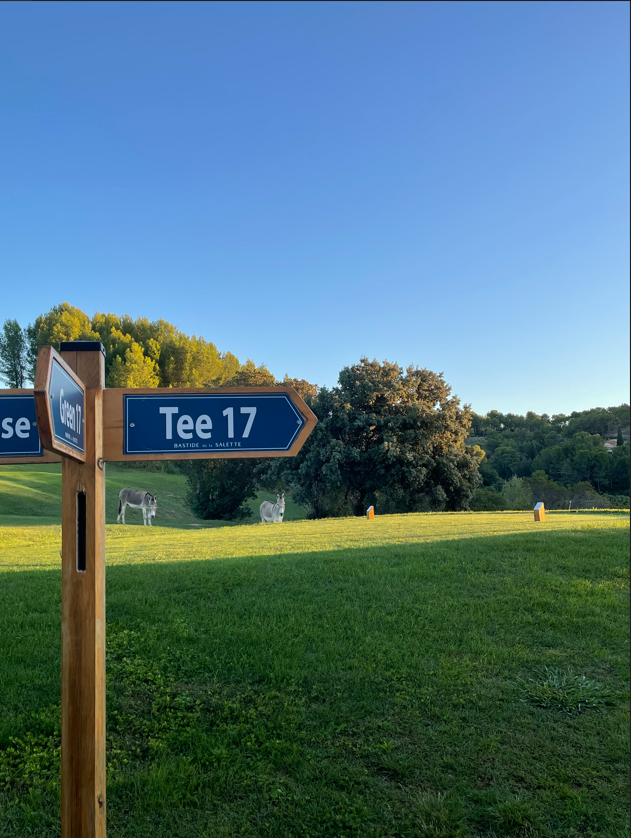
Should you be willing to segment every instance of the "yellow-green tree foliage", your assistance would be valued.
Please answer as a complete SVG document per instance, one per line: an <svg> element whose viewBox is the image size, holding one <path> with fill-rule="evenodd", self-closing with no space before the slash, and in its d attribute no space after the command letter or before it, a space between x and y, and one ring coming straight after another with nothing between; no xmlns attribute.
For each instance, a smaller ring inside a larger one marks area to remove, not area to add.
<svg viewBox="0 0 631 838"><path fill-rule="evenodd" d="M248 359L244 365L232 376L227 383L231 386L274 386L276 382L274 377L264 365L257 367L252 360Z"/></svg>
<svg viewBox="0 0 631 838"><path fill-rule="evenodd" d="M283 384L293 387L301 398L305 400L307 404L311 404L311 400L316 399L319 392L319 386L312 384L304 379L290 378L286 373L283 380Z"/></svg>
<svg viewBox="0 0 631 838"><path fill-rule="evenodd" d="M28 328L30 372L33 376L38 347L49 343L58 349L61 342L79 340L98 340L105 346L106 384L111 387L188 387L223 386L234 379L245 368L250 378L264 378L266 383L275 383L272 375L262 367L258 368L249 360L243 368L237 357L230 352L220 353L215 344L195 335L190 337L177 329L174 325L162 319L151 321L146 318L133 319L129 316L98 312L91 316L65 302L38 317Z"/></svg>
<svg viewBox="0 0 631 838"><path fill-rule="evenodd" d="M150 388L158 387L160 381L158 372L157 363L143 353L142 347L133 340L131 346L126 350L124 360L119 354L115 357L108 374L106 382L109 387Z"/></svg>
<svg viewBox="0 0 631 838"><path fill-rule="evenodd" d="M33 332L38 346L49 344L58 347L62 341L91 340L99 340L99 334L93 330L91 320L88 315L65 302L57 306L54 306L47 314L37 317L34 324L29 327Z"/></svg>

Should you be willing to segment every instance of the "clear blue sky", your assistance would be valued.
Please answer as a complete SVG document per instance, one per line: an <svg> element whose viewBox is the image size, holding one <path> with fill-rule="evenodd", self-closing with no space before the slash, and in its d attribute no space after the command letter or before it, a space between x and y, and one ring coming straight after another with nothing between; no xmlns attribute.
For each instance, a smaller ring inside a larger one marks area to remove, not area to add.
<svg viewBox="0 0 631 838"><path fill-rule="evenodd" d="M456 393L477 410L564 412L629 400L629 3L602 2L296 3L12 3L0 3L0 319L17 318L23 325L64 299L92 314L95 310L166 319L272 371L332 386L340 369L363 355L442 370Z"/></svg>

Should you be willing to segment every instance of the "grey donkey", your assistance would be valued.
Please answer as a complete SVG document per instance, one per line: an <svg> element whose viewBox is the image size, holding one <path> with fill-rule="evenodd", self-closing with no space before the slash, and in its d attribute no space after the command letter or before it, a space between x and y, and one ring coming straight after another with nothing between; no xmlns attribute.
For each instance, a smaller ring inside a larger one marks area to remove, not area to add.
<svg viewBox="0 0 631 838"><path fill-rule="evenodd" d="M123 488L119 494L119 505L117 523L121 522L125 525L125 511L127 506L142 509L144 525L151 525L151 519L155 517L157 508L157 496L146 492L129 488Z"/></svg>
<svg viewBox="0 0 631 838"><path fill-rule="evenodd" d="M277 502L274 504L268 501L264 501L260 506L261 523L282 523L285 509L285 496L283 492L282 494L277 494Z"/></svg>

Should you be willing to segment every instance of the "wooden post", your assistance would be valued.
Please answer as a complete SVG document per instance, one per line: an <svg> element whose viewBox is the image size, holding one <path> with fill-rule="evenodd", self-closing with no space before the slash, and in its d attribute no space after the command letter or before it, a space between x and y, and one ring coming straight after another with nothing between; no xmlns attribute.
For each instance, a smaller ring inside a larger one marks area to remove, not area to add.
<svg viewBox="0 0 631 838"><path fill-rule="evenodd" d="M545 507L543 502L538 502L534 508L534 522L545 522Z"/></svg>
<svg viewBox="0 0 631 838"><path fill-rule="evenodd" d="M85 386L85 463L76 462L67 457L62 457L62 680L61 817L62 838L106 838L105 719L105 478L103 456L102 410L104 379L104 355L101 343L79 342L61 344L61 356L76 373Z"/></svg>

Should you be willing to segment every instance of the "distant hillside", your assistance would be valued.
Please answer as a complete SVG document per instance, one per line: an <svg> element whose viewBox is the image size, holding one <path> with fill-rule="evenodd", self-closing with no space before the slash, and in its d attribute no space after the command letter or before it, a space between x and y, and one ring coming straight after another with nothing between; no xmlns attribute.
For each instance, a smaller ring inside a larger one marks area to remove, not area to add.
<svg viewBox="0 0 631 838"><path fill-rule="evenodd" d="M0 465L0 520L6 524L59 524L61 520L61 465ZM121 489L127 486L148 491L158 496L158 513L153 525L162 527L191 528L222 525L222 522L200 520L194 517L186 505L186 481L182 475L135 470L116 464L106 464L106 523L115 524L118 511L118 496ZM259 505L264 500L275 500L275 496L261 491L255 500L248 502L252 510L251 524L259 521ZM305 517L305 510L289 501L286 507L285 520L297 520ZM138 510L128 509L126 513L126 525L143 525L142 513Z"/></svg>
<svg viewBox="0 0 631 838"><path fill-rule="evenodd" d="M629 494L629 405L623 404L615 407L597 408L565 415L539 415L529 412L524 416L491 411L483 416L473 413L471 431L466 445L480 447L486 454L481 461L480 470L485 487L499 490L502 482L514 477L528 479L538 473L568 490L573 485L589 483L598 493Z"/></svg>

